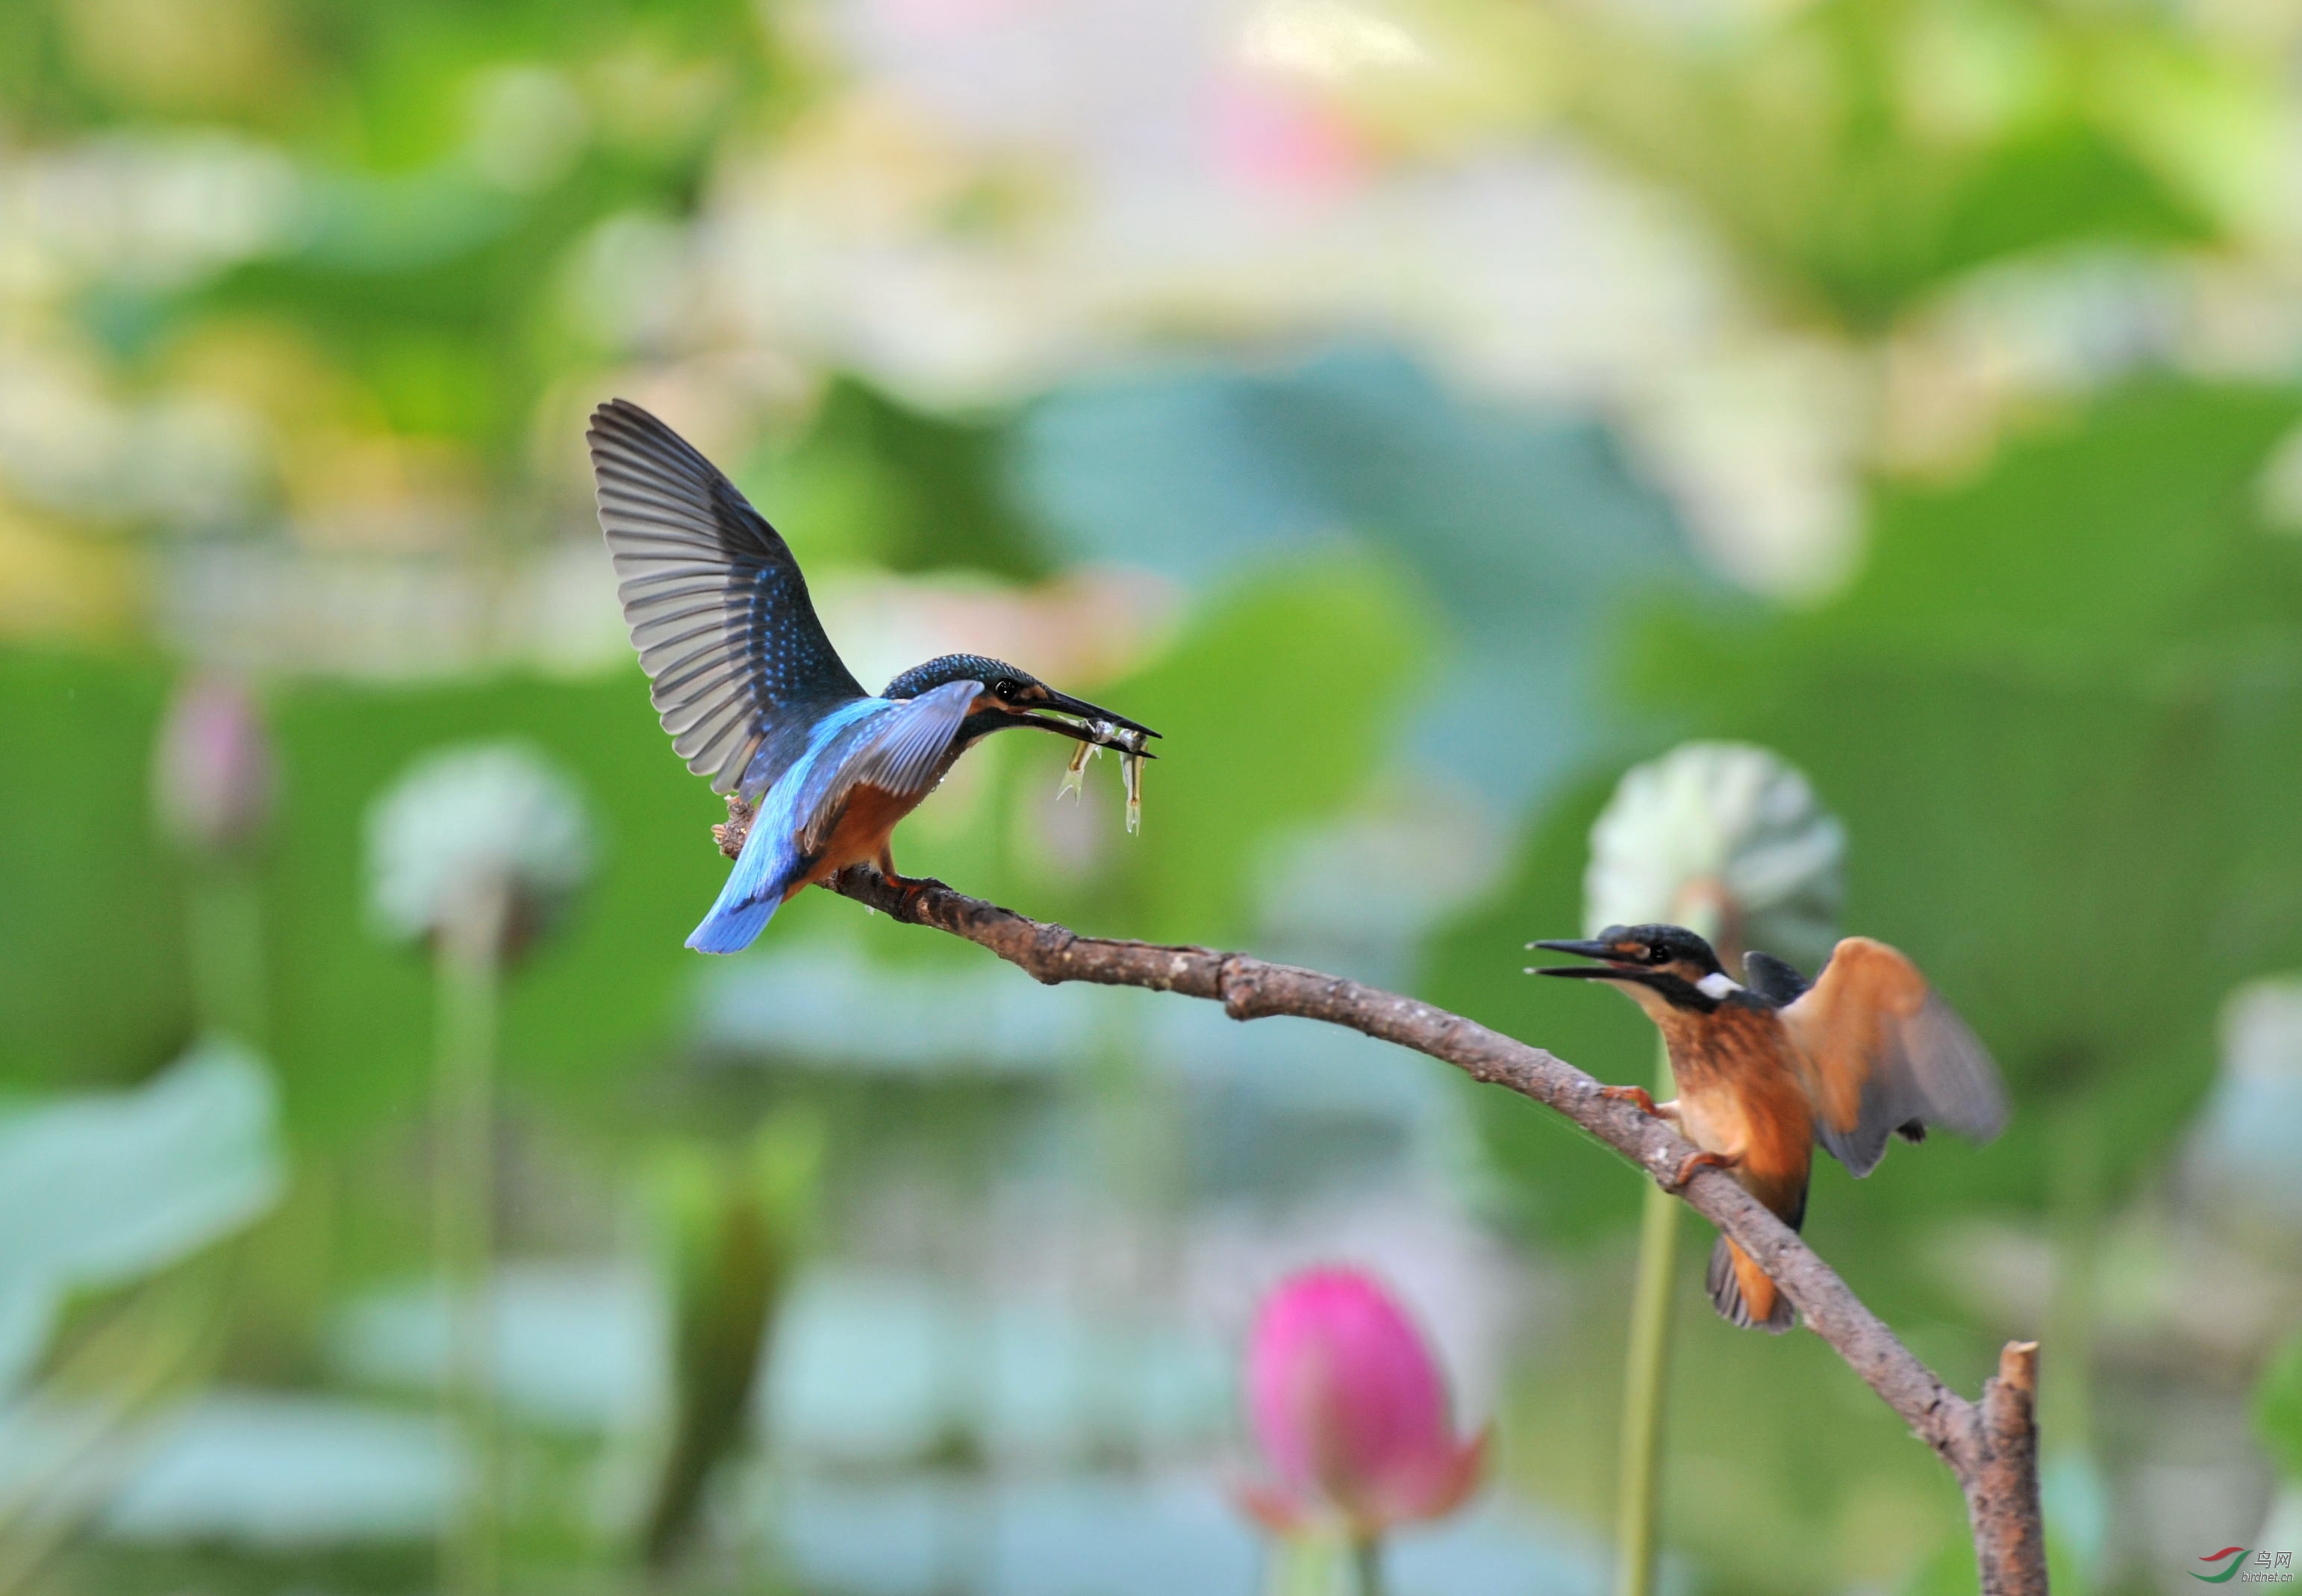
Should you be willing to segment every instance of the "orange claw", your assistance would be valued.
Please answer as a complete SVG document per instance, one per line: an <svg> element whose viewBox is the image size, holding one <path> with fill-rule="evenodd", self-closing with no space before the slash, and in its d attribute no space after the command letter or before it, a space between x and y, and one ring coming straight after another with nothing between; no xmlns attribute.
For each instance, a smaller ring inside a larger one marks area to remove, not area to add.
<svg viewBox="0 0 2302 1596"><path fill-rule="evenodd" d="M1696 1151L1683 1160L1671 1180L1667 1183L1666 1189L1675 1193L1682 1189L1699 1168L1707 1167L1731 1169L1740 1159L1714 1152Z"/></svg>
<svg viewBox="0 0 2302 1596"><path fill-rule="evenodd" d="M929 884L928 878L905 878L895 870L890 853L883 849L877 861L878 869L884 881L896 891L899 896L899 903L895 913L898 919L910 918L914 912L916 903Z"/></svg>
<svg viewBox="0 0 2302 1596"><path fill-rule="evenodd" d="M1606 1086L1601 1088L1599 1096L1607 1100L1628 1102L1651 1117L1659 1117L1656 1104L1647 1089L1637 1086Z"/></svg>

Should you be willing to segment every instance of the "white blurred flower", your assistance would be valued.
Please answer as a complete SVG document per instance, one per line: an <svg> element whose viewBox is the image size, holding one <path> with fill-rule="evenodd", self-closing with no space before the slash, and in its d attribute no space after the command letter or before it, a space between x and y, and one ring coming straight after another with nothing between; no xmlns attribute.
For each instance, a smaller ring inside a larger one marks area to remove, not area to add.
<svg viewBox="0 0 2302 1596"><path fill-rule="evenodd" d="M1819 803L1803 775L1766 749L1730 742L1689 743L1626 773L1592 830L1592 856L1584 878L1586 927L1592 934L1612 924L1686 923L1735 949L1759 948L1811 967L1829 953L1843 895L1844 827Z"/></svg>
<svg viewBox="0 0 2302 1596"><path fill-rule="evenodd" d="M1335 82L1368 69L1417 67L1428 63L1429 55L1410 32L1387 19L1332 0L1271 0L1248 18L1239 39L1239 54L1248 64Z"/></svg>
<svg viewBox="0 0 2302 1596"><path fill-rule="evenodd" d="M1870 373L1855 355L1826 340L1778 336L1718 338L1700 353L1652 368L1640 383L1628 415L1641 457L1669 492L1704 553L1723 573L1754 590L1785 596L1816 596L1836 590L1853 568L1861 548L1861 491L1844 463L1858 454L1871 423Z"/></svg>
<svg viewBox="0 0 2302 1596"><path fill-rule="evenodd" d="M544 922L588 879L594 855L592 827L583 798L572 779L537 751L515 742L445 748L422 759L372 804L366 824L372 909L381 927L394 938L426 937L475 910L485 892L508 892L513 934Z"/></svg>
<svg viewBox="0 0 2302 1596"><path fill-rule="evenodd" d="M677 347L708 300L709 288L697 275L694 244L688 229L668 217L626 210L603 217L569 255L563 274L568 308L582 326L618 349L645 350Z"/></svg>
<svg viewBox="0 0 2302 1596"><path fill-rule="evenodd" d="M2298 1137L2302 1137L2302 980L2288 977L2251 981L2237 989L2224 1004L2221 1024L2221 1070L2193 1135L2186 1168L2193 1182L2212 1195L2214 1207L2224 1216L2264 1217L2285 1228L2302 1221L2302 1165L2293 1157Z"/></svg>
<svg viewBox="0 0 2302 1596"><path fill-rule="evenodd" d="M291 159L270 146L214 129L186 132L113 133L43 152L0 172L0 215L8 215L29 246L75 273L105 273L157 288L181 288L247 259L264 257L292 244L306 223L306 187Z"/></svg>
<svg viewBox="0 0 2302 1596"><path fill-rule="evenodd" d="M2302 1083L2302 982L2289 977L2249 982L2231 995L2222 1017L2222 1068L2226 1079L2241 1081Z"/></svg>
<svg viewBox="0 0 2302 1596"><path fill-rule="evenodd" d="M97 363L86 353L53 341L13 346L0 366L0 475L13 497L31 507L105 523L150 517L173 527L209 527L239 524L257 495L269 445L264 421L244 407L215 395L182 390L138 400L116 398Z"/></svg>

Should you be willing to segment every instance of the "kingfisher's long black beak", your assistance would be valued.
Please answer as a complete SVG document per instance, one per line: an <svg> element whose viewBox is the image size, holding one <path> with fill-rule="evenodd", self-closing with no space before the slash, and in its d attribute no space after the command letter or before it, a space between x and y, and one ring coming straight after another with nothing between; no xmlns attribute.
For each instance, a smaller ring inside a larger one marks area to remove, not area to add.
<svg viewBox="0 0 2302 1596"><path fill-rule="evenodd" d="M1030 708L1048 710L1063 715L1073 716L1090 723L1100 721L1149 737L1158 737L1160 734L1137 721L1047 687L1046 702L1031 704ZM1052 728L1060 724L1029 717L1031 723ZM1090 733L1082 728L1075 734L1084 741L1096 741Z"/></svg>
<svg viewBox="0 0 2302 1596"><path fill-rule="evenodd" d="M1566 978L1609 979L1640 979L1648 972L1640 967L1619 962L1617 951L1611 944L1588 940L1541 940L1526 945L1531 948L1572 954L1600 962L1584 965L1536 968L1529 973Z"/></svg>

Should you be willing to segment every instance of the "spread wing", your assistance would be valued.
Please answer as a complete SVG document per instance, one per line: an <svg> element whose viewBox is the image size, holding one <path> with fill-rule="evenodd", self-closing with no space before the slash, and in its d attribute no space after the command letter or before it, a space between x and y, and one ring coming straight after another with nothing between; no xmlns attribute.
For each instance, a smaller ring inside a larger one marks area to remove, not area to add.
<svg viewBox="0 0 2302 1596"><path fill-rule="evenodd" d="M1886 944L1857 937L1842 940L1813 987L1780 1012L1806 1060L1819 1137L1828 1150L1859 1177L1877 1166L1889 1134L1903 1130L1914 1138L1937 1123L1984 1141L2002 1129L2007 1110L1995 1068L1984 1046L1906 957Z"/></svg>
<svg viewBox="0 0 2302 1596"><path fill-rule="evenodd" d="M811 860L821 852L846 804L861 787L875 788L889 795L905 811L931 791L942 775L952 743L975 698L984 691L981 682L963 680L943 685L913 699L896 701L833 733L819 752L809 759L790 810L797 853Z"/></svg>
<svg viewBox="0 0 2302 1596"><path fill-rule="evenodd" d="M732 792L762 746L781 742L812 717L792 713L865 695L834 651L812 608L804 579L786 543L721 473L662 422L633 403L614 399L595 410L587 435L595 473L599 515L620 582L619 599L662 723L692 771L710 777L714 791Z"/></svg>

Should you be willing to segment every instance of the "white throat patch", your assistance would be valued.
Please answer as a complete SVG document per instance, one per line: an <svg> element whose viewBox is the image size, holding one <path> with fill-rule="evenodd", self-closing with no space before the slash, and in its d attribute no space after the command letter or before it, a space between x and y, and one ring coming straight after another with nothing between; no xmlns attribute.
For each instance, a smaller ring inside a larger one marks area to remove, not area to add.
<svg viewBox="0 0 2302 1596"><path fill-rule="evenodd" d="M1714 1000L1724 1001L1730 994L1744 989L1723 972L1715 971L1705 976L1697 985L1697 989Z"/></svg>

